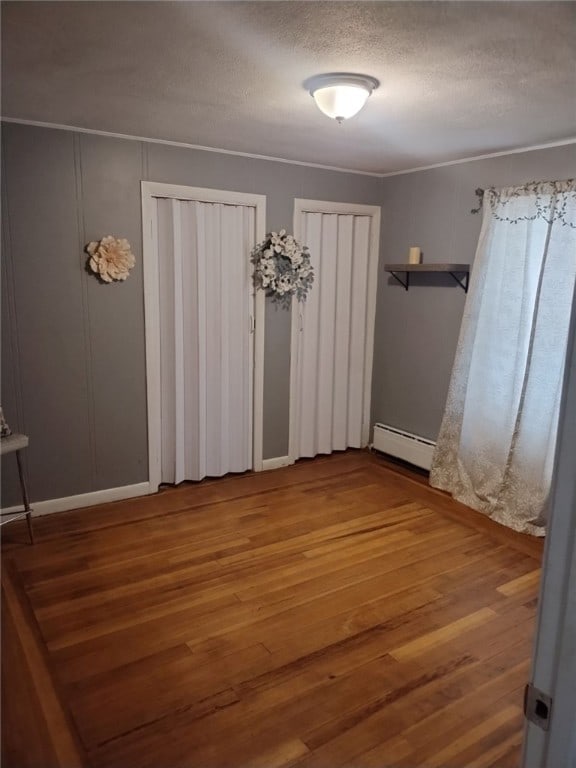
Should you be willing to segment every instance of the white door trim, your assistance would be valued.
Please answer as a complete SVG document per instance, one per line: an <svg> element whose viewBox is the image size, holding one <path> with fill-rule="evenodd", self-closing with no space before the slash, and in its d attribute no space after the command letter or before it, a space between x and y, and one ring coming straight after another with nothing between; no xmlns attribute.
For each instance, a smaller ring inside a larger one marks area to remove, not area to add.
<svg viewBox="0 0 576 768"><path fill-rule="evenodd" d="M331 202L296 198L294 204L293 228L295 238L301 242L301 213L308 212L367 216L371 217L368 275L367 314L367 330L365 344L365 354L364 407L362 431L362 442L365 447L369 441L373 360L374 354L374 338L376 307L378 263L379 251L381 210L379 206L350 203ZM298 430L298 409L297 384L300 367L299 333L302 328L302 317L297 299L292 300L290 386L289 455L291 464L297 460Z"/></svg>
<svg viewBox="0 0 576 768"><path fill-rule="evenodd" d="M144 297L147 393L149 483L151 493L159 488L161 477L161 417L160 318L156 221L153 204L154 197L248 206L255 209L256 243L264 239L266 216L266 197L262 195L141 181L142 207ZM253 391L253 470L262 471L263 418L265 298L263 291L254 291L254 368Z"/></svg>
<svg viewBox="0 0 576 768"><path fill-rule="evenodd" d="M574 455L576 448L576 293L575 289L565 369L553 479L549 499L549 519L544 553L537 621L530 681L539 690L553 698L548 732L530 721L526 722L524 747L521 763L522 768L573 768L576 764L576 734L574 730L574 713L576 709L576 662L574 652L574 638L576 634L576 548L576 478L574 472Z"/></svg>

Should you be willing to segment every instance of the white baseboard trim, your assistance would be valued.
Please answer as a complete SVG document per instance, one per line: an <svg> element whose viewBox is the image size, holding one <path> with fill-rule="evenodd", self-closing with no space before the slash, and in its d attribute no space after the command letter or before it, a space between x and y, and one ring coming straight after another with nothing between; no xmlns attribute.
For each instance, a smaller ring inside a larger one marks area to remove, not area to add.
<svg viewBox="0 0 576 768"><path fill-rule="evenodd" d="M264 459L262 462L262 470L264 471L276 469L288 466L293 464L295 462L288 456L281 456L268 459Z"/></svg>
<svg viewBox="0 0 576 768"><path fill-rule="evenodd" d="M147 495L153 492L149 482L108 489L66 497L35 502L31 502L33 516L38 516L60 512L117 501ZM22 511L22 504L1 510L5 514L12 514Z"/></svg>

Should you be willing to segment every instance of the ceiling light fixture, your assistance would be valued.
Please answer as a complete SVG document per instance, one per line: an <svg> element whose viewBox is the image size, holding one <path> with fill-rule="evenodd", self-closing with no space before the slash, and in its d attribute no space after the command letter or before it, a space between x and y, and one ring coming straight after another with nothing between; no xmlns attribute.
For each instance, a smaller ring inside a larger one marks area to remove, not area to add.
<svg viewBox="0 0 576 768"><path fill-rule="evenodd" d="M328 116L334 119L339 123L357 114L362 108L370 95L380 84L378 80L370 76L347 73L329 73L312 77L304 82L304 86L313 97L319 109Z"/></svg>

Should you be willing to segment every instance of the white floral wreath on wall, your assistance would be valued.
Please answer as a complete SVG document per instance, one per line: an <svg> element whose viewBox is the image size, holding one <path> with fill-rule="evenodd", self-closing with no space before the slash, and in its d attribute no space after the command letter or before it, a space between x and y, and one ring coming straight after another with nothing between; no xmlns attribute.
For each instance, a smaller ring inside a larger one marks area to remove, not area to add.
<svg viewBox="0 0 576 768"><path fill-rule="evenodd" d="M282 229L279 233L273 232L269 233L262 242L255 246L251 254L251 261L254 265L254 282L257 288L261 288L276 301L285 307L290 307L292 296L296 296L299 301L305 301L314 279L313 271L307 246L301 246L292 235L286 234L286 230Z"/></svg>

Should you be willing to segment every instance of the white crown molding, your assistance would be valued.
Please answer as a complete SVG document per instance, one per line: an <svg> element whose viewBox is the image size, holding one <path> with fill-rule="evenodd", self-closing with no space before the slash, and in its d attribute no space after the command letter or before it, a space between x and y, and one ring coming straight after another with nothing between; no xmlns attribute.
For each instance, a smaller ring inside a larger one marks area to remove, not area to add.
<svg viewBox="0 0 576 768"><path fill-rule="evenodd" d="M363 171L257 154L168 140L117 133L62 124L8 117L0 117L1 122L40 127L135 141L185 148L281 163L365 176L382 179L476 161L511 155L569 145L576 144L576 136L552 142L483 154L422 166L385 173Z"/></svg>
<svg viewBox="0 0 576 768"><path fill-rule="evenodd" d="M261 160L308 167L337 172L380 178L382 174L301 161L287 159L220 148L198 145L175 141L124 134L54 123L6 117L1 117L2 122L55 129L122 139L184 148Z"/></svg>
<svg viewBox="0 0 576 768"><path fill-rule="evenodd" d="M482 160L534 151L568 145L572 144L576 144L576 136L558 141L508 150L490 153L474 156L423 166L392 172L384 174L380 174L380 178L386 178L434 169L444 167Z"/></svg>

